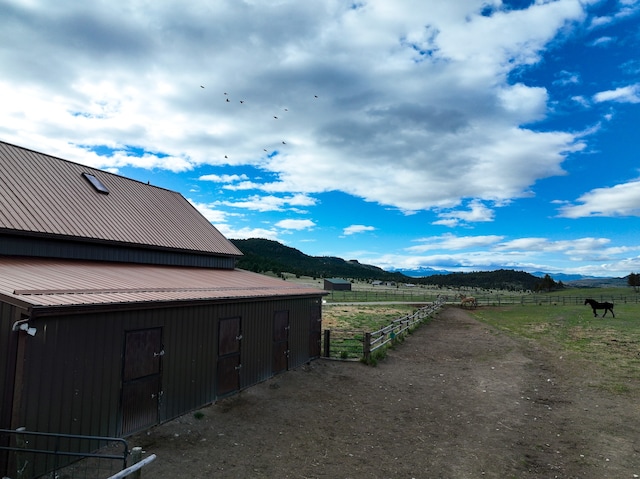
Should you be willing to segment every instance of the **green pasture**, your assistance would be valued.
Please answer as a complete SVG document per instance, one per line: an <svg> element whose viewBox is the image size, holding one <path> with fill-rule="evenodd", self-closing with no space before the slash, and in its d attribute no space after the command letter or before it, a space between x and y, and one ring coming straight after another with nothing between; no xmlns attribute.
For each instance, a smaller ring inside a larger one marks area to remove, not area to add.
<svg viewBox="0 0 640 479"><path fill-rule="evenodd" d="M388 325L393 321L416 311L417 307L409 304L390 304L372 305L363 304L356 305L325 304L323 307L323 327L330 328L371 332L378 330Z"/></svg>
<svg viewBox="0 0 640 479"><path fill-rule="evenodd" d="M633 302L615 302L615 319L608 312L605 318L601 317L604 311L598 311L599 317L594 317L591 307L581 304L542 304L512 305L497 307L483 307L471 312L476 318L500 330L505 331L512 335L537 341L564 355L567 360L584 361L585 367L594 368L595 372L600 374L600 380L594 385L620 393L637 392L640 388L640 304ZM592 297L617 294L598 290ZM571 296L575 296L577 291L573 290Z"/></svg>
<svg viewBox="0 0 640 479"><path fill-rule="evenodd" d="M476 309L467 311L481 321L514 336L538 342L549 349L551 354L557 354L567 360L578 361L594 372L594 383L590 386L603 388L615 393L626 394L640 392L640 295L629 288L573 288L546 294L535 294L539 301L482 304ZM323 328L372 332L407 314L412 313L418 307L410 304L362 304L325 304L323 308ZM614 302L615 319L608 314L602 319L602 309L598 313L600 317L594 317L591 308L583 304L585 298Z"/></svg>

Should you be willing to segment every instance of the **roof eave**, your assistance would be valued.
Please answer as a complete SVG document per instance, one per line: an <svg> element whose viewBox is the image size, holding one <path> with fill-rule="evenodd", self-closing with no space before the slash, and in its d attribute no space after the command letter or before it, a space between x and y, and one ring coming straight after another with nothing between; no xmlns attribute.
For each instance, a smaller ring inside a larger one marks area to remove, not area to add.
<svg viewBox="0 0 640 479"><path fill-rule="evenodd" d="M322 298L330 293L318 289L317 293L308 292L297 295L293 294L278 296L232 296L220 298L205 298L163 301L145 301L110 303L43 306L24 303L22 307L30 312L29 316L33 319L44 317L93 313L138 310L164 309L178 307L200 306L210 304L222 304L244 302L256 302L273 300L304 299ZM15 305L17 301L8 301Z"/></svg>

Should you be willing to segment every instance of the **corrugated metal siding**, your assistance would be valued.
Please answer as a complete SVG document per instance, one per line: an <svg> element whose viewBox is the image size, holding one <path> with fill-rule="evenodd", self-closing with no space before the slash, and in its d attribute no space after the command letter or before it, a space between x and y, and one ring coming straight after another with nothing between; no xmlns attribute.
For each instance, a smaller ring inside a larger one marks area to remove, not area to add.
<svg viewBox="0 0 640 479"><path fill-rule="evenodd" d="M202 267L228 269L234 269L236 261L235 257L215 255L211 254L187 253L155 249L146 249L139 247L116 246L111 244L93 243L82 243L77 241L12 235L0 235L0 254L11 256L22 256L46 258L105 261L147 264Z"/></svg>
<svg viewBox="0 0 640 479"><path fill-rule="evenodd" d="M17 335L10 332L13 324L20 318L20 310L14 306L0 301L0 428L11 429L11 405L13 398L13 383L16 364ZM0 468L0 473L4 472Z"/></svg>
<svg viewBox="0 0 640 479"><path fill-rule="evenodd" d="M34 337L27 337L26 367L21 424L31 430L46 432L60 432L76 434L113 436L118 433L118 412L120 405L120 388L122 365L123 334L121 321L115 321L112 314L93 315L85 321L60 318L55 318L30 322L39 329Z"/></svg>
<svg viewBox="0 0 640 479"><path fill-rule="evenodd" d="M0 142L0 228L9 231L50 234L89 239L176 249L183 251L197 251L235 256L243 254L229 241L179 193L152 186L117 175ZM108 188L109 194L98 193L81 174L91 173Z"/></svg>
<svg viewBox="0 0 640 479"><path fill-rule="evenodd" d="M290 321L290 370L309 361L308 350L309 312L315 303L313 298L285 299L168 308L40 318L29 322L38 330L34 337L25 336L27 346L22 424L31 430L108 436L121 434L121 396L124 342L127 331L162 327L163 347L161 383L163 393L159 406L159 421L164 422L215 401L218 397L216 390L216 372L218 323L221 318L241 317L242 331L240 388L244 389L272 377L273 318L276 311L288 310Z"/></svg>

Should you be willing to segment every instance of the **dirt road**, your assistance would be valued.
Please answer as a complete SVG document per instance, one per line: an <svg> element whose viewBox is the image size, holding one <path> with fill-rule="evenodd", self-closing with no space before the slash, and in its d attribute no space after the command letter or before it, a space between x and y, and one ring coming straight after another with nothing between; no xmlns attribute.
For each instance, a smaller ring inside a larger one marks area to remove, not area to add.
<svg viewBox="0 0 640 479"><path fill-rule="evenodd" d="M505 335L474 320L468 313L455 307L447 307L430 323L419 328L374 368L359 363L318 360L298 370L288 372L201 410L204 416L189 414L131 439L130 443L157 455L159 459L144 469L143 478L408 478L544 478L619 479L640 477L640 411L637 398L611 393L599 387L599 372L563 353Z"/></svg>

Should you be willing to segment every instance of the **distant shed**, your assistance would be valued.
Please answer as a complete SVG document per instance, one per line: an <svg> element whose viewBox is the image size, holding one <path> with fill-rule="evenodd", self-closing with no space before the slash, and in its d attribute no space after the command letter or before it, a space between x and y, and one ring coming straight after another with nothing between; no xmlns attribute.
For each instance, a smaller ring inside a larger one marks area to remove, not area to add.
<svg viewBox="0 0 640 479"><path fill-rule="evenodd" d="M31 431L99 436L127 436L169 420L320 357L322 291L235 268L236 259L243 254L178 193L0 142L0 430L24 427ZM0 475L10 475L7 457L0 454Z"/></svg>
<svg viewBox="0 0 640 479"><path fill-rule="evenodd" d="M352 287L351 282L344 279L336 278L329 279L324 279L324 290L331 291L351 291Z"/></svg>

